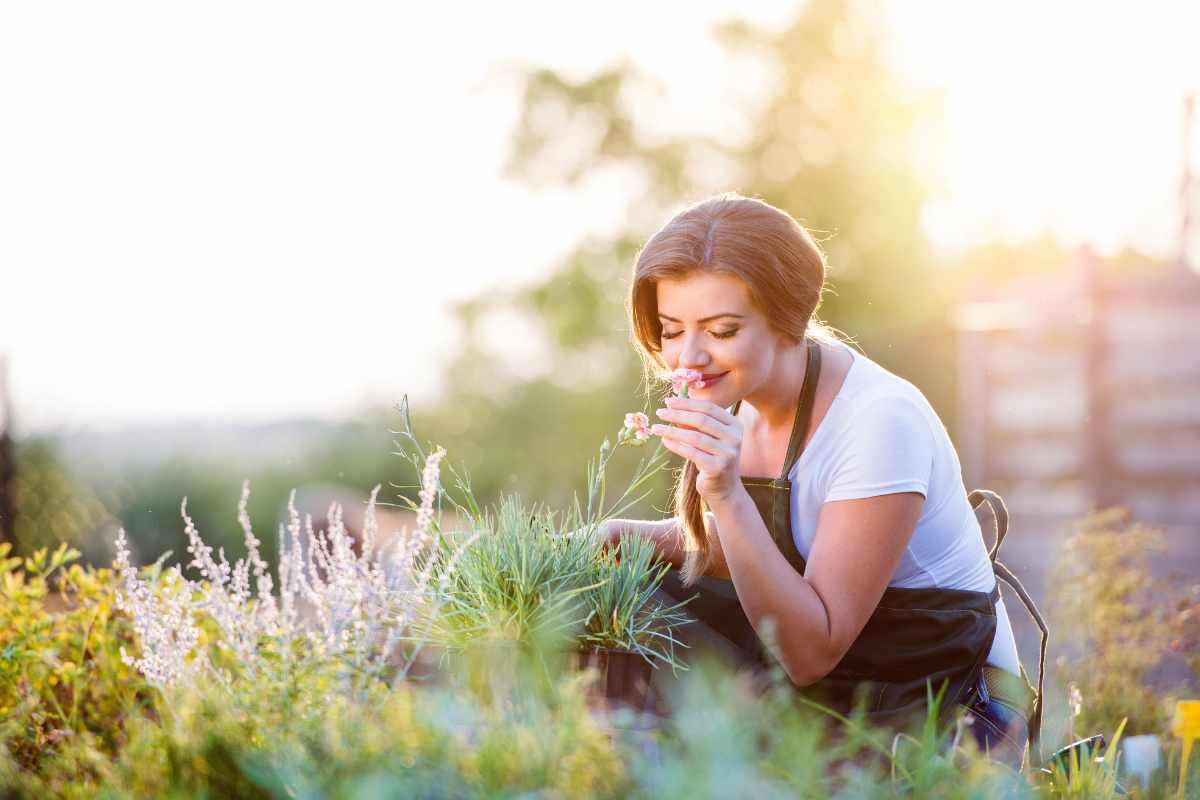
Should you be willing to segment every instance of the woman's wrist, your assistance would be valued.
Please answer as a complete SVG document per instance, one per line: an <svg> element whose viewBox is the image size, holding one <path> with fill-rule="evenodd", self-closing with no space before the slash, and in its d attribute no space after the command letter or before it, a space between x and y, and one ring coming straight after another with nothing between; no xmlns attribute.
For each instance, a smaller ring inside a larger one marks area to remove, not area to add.
<svg viewBox="0 0 1200 800"><path fill-rule="evenodd" d="M743 483L739 480L736 486L732 488L728 494L719 497L705 498L705 504L714 515L726 515L745 508L746 504L753 506L753 502Z"/></svg>

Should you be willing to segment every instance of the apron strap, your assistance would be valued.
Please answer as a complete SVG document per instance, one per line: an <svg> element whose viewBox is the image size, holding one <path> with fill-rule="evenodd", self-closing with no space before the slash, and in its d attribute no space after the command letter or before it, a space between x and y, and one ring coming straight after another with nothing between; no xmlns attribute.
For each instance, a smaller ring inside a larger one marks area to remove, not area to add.
<svg viewBox="0 0 1200 800"><path fill-rule="evenodd" d="M807 358L805 375L796 414L782 471L779 480L786 481L794 463L800 456L811 425L816 388L819 381L821 366L821 349L818 342L806 339Z"/></svg>
<svg viewBox="0 0 1200 800"><path fill-rule="evenodd" d="M788 482L788 476L794 463L801 455L804 443L810 430L816 389L819 380L821 368L821 352L819 344L807 338L805 340L807 354L806 369L796 413L793 424L788 447L779 481ZM729 411L733 416L737 416L741 403L739 398Z"/></svg>
<svg viewBox="0 0 1200 800"><path fill-rule="evenodd" d="M1041 764L1040 740L1043 709L1044 670L1049 632L1048 627L1035 603L1014 573L998 559L1000 548L1008 532L1009 522L1009 513L1003 499L992 490L978 489L969 493L968 500L973 509L977 509L986 501L992 513L993 519L994 542L989 551L989 555L997 581L996 592L999 588L999 582L1003 581L1016 593L1040 631L1037 692L1029 718L1030 755L1035 767Z"/></svg>
<svg viewBox="0 0 1200 800"><path fill-rule="evenodd" d="M973 509L977 509L983 502L987 502L992 513L993 519L994 543L989 551L989 557L992 562L996 561L1003 541L1007 534L1009 525L1009 514L1005 503L997 493L986 489L976 489L969 493L968 500Z"/></svg>
<svg viewBox="0 0 1200 800"><path fill-rule="evenodd" d="M1046 624L1036 605L1017 577L1001 561L993 561L993 567L996 577L1008 585L1015 591L1040 630L1040 637L1037 692L1034 706L1029 719L1030 753L1033 766L1039 767L1042 761L1040 747L1041 729L1044 701L1044 670L1049 632Z"/></svg>

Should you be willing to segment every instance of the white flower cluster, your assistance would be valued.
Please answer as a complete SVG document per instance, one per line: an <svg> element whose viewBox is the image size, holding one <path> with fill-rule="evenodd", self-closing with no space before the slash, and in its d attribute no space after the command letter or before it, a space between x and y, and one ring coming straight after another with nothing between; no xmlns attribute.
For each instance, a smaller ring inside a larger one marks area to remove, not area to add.
<svg viewBox="0 0 1200 800"><path fill-rule="evenodd" d="M121 528L116 539L116 556L114 567L121 576L124 591L116 591L116 606L132 617L135 632L142 643L143 657L135 658L126 653L123 646L120 652L124 662L140 671L150 683L162 687L175 683L190 670L187 658L199 639L199 630L194 622L191 609L190 584L182 575L177 565L169 571L161 600L157 599L151 585L139 579L136 568L132 566L125 532Z"/></svg>
<svg viewBox="0 0 1200 800"><path fill-rule="evenodd" d="M262 556L246 510L250 485L244 482L238 515L248 556L231 565L221 549L214 559L213 548L203 541L187 513L185 497L181 507L192 559L186 566L197 569L203 580L190 582L177 566L171 569L168 587L156 597L155 587L141 579L132 565L124 530L118 533L116 567L121 573L124 591L118 593L118 606L131 615L144 654L142 658L123 657L158 687L172 685L209 659L189 658L199 639L194 613L205 612L221 631L213 645L232 651L239 665L252 676L269 667L260 654L264 642L273 641L286 660L297 642L307 642L315 655L336 657L351 666L350 675L384 667L418 615L436 603L439 589L469 541L449 560L438 587L430 582L439 555L432 531L443 448L426 459L415 532L399 532L386 547L379 546L375 487L368 500L359 551L344 524L340 505L330 505L328 530L314 531L310 514L301 524L293 490L288 503L289 524L280 530L279 595L276 599L272 577Z"/></svg>
<svg viewBox="0 0 1200 800"><path fill-rule="evenodd" d="M423 546L428 543L433 520L433 508L437 493L441 459L446 455L444 448L439 448L427 458L422 477L422 487L419 493L420 505L417 517L417 534L421 538L420 545Z"/></svg>

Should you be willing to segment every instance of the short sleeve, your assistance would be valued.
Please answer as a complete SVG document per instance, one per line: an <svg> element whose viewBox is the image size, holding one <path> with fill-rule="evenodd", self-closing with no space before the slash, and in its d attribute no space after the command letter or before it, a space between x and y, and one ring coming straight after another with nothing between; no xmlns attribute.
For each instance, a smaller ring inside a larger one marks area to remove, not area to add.
<svg viewBox="0 0 1200 800"><path fill-rule="evenodd" d="M935 442L925 411L912 399L901 395L889 395L873 399L854 414L835 445L826 501L847 500L904 492L917 492L928 498Z"/></svg>

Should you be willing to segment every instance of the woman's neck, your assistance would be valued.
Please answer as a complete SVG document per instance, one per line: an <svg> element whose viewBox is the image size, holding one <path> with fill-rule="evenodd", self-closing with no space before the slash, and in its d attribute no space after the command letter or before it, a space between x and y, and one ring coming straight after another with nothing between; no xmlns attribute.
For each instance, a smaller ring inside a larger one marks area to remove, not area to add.
<svg viewBox="0 0 1200 800"><path fill-rule="evenodd" d="M819 347L817 342L806 338L803 342L782 352L768 378L758 390L746 396L745 401L751 405L768 430L791 429L796 415L797 399L802 389L807 369L807 350L805 343L810 347Z"/></svg>

